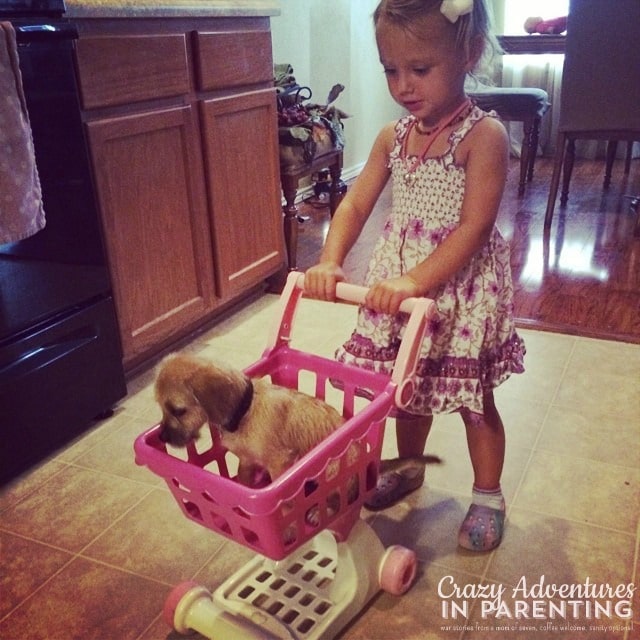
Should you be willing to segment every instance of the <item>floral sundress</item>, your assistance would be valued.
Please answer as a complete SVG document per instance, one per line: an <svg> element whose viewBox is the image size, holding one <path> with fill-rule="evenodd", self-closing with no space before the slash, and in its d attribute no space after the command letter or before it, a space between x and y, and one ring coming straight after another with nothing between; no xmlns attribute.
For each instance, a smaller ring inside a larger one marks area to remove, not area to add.
<svg viewBox="0 0 640 640"><path fill-rule="evenodd" d="M418 415L455 412L465 407L475 413L483 413L483 396L514 373L522 373L525 347L515 328L513 316L513 287L510 268L509 247L495 226L489 240L470 262L437 290L434 296L438 312L430 323L421 351L417 371L418 390L406 412ZM392 208L373 253L365 280L366 287L384 279L401 276L429 256L435 249L459 224L465 185L465 168L456 165L454 158L456 148L477 122L490 115L474 106L458 128L448 137L448 148L443 155L423 160L417 167L413 181L406 181L408 161L402 154L403 141L410 130L413 116L409 115L399 120L395 128L395 142L389 160L392 182ZM356 327L350 338L336 353L338 361L371 370L391 374L408 316L402 313L394 316L359 307Z"/></svg>

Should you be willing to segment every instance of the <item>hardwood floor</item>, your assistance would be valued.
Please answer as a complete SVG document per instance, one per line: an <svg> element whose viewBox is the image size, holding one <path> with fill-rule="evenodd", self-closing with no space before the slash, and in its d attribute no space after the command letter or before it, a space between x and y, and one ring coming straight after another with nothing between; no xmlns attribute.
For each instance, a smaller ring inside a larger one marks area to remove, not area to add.
<svg viewBox="0 0 640 640"><path fill-rule="evenodd" d="M636 343L640 343L640 237L633 237L638 216L628 196L640 194L640 160L633 160L629 176L623 175L623 161L615 163L611 187L603 192L604 161L576 161L567 206L562 209L557 203L550 234L544 235L543 224L552 167L552 159L538 158L534 177L523 197L517 197L518 161L512 160L509 179L498 219L499 229L511 243L516 315L519 325L531 328ZM329 224L328 207L313 206L309 201L300 207L302 214L309 216L309 220L299 225L298 269L304 270L316 262ZM350 281L362 281L372 248L390 205L389 194L385 191L358 242L348 257L345 265Z"/></svg>

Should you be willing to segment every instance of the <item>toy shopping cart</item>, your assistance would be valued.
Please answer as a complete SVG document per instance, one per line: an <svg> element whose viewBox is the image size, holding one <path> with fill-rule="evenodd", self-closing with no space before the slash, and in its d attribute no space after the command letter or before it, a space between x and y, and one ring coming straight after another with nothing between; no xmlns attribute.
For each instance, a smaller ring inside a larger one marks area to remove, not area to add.
<svg viewBox="0 0 640 640"><path fill-rule="evenodd" d="M236 457L222 446L215 426L210 427L210 440L189 443L185 453L170 449L160 440L160 424L145 432L135 442L136 462L163 477L186 517L255 551L258 555L219 586L214 593L192 582L177 586L167 600L164 612L166 621L182 634L194 629L210 639L232 640L237 638L332 639L380 589L400 596L411 586L416 574L415 552L397 545L385 549L371 527L358 517L363 503L376 485L386 418L394 408L405 408L413 397L415 369L424 332L435 305L428 299L405 300L401 309L410 314L392 377L342 364L332 360L297 350L291 346L291 333L297 305L303 291L304 276L291 272L281 296L279 310L264 354L244 372L251 377L268 376L273 383L310 392L322 400L339 393L346 422L275 481L257 488L244 486L235 480ZM367 289L343 283L336 288L339 300L362 303Z"/></svg>

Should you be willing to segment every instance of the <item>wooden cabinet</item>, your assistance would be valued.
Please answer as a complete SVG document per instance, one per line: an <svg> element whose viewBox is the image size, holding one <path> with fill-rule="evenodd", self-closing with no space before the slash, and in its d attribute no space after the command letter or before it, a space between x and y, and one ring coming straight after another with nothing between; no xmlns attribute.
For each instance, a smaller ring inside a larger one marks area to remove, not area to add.
<svg viewBox="0 0 640 640"><path fill-rule="evenodd" d="M206 209L205 194L200 179L201 161L194 143L194 115L192 107L178 107L89 122L88 128L108 252L110 261L125 361L151 350L157 344L203 317L214 305L211 252L207 242L209 227L203 213Z"/></svg>
<svg viewBox="0 0 640 640"><path fill-rule="evenodd" d="M111 271L123 346L125 368L129 370L214 317L219 311L283 268L284 256L280 198L275 96L272 80L271 45L267 19L250 19L246 25L242 19L216 19L144 21L81 22L77 52L80 92Z"/></svg>
<svg viewBox="0 0 640 640"><path fill-rule="evenodd" d="M256 277L266 277L282 265L282 224L273 225L262 219L266 212L280 211L279 189L265 189L264 185L279 184L279 167L275 153L262 154L262 149L277 149L277 131L272 125L276 117L273 95L270 90L202 101L201 106L205 148L205 163L210 194L216 212L212 219L212 237L215 255L218 292L224 297L238 293L254 282ZM245 212L244 224L239 224L238 211ZM227 162L220 162L220 158L226 158Z"/></svg>

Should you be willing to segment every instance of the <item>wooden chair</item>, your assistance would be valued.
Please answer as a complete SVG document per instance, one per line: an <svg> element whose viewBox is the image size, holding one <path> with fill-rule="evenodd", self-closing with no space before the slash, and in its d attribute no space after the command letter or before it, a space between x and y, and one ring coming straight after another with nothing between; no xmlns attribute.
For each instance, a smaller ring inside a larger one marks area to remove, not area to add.
<svg viewBox="0 0 640 640"><path fill-rule="evenodd" d="M563 182L560 202L563 207L567 202L577 139L599 139L608 141L608 158L604 184L608 187L616 142L640 140L640 50L637 39L640 22L640 0L616 0L615 5L601 0L571 0L570 5L561 91L561 102L556 153L545 218L545 228L550 228L562 172Z"/></svg>
<svg viewBox="0 0 640 640"><path fill-rule="evenodd" d="M343 164L343 150L335 148L316 157L309 163L283 164L281 161L280 170L281 184L285 201L283 209L284 217L284 228L285 242L288 258L288 269L295 270L297 261L298 219L299 211L295 202L297 195L299 180L323 169L329 169L331 180L329 195L330 212L332 217L338 206L342 196L341 189L341 175Z"/></svg>
<svg viewBox="0 0 640 640"><path fill-rule="evenodd" d="M521 196L524 192L526 183L531 181L533 177L535 160L537 152L541 120L550 107L547 91L536 88L515 88L491 87L477 83L467 92L474 102L485 111L495 111L504 121L519 121L523 123L523 137L520 162L520 174L518 192Z"/></svg>

